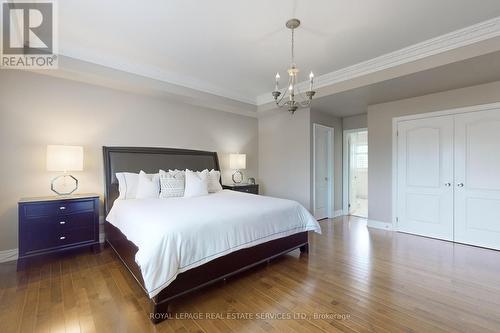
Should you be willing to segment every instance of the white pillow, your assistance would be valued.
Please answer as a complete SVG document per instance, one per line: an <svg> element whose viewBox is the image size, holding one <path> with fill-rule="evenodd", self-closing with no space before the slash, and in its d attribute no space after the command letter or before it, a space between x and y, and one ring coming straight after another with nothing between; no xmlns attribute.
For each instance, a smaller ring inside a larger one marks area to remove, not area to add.
<svg viewBox="0 0 500 333"><path fill-rule="evenodd" d="M160 198L179 197L183 197L185 188L185 175L184 171L174 170L170 170L167 172L160 170Z"/></svg>
<svg viewBox="0 0 500 333"><path fill-rule="evenodd" d="M159 174L149 175L145 173L145 172L141 170L138 176L138 183L136 197L137 199L154 198L158 198L160 191L160 182L159 178L160 178Z"/></svg>
<svg viewBox="0 0 500 333"><path fill-rule="evenodd" d="M222 190L222 186L220 182L220 178L221 176L220 171L217 171L213 169L212 170L208 172L208 192L210 193L214 193L218 192Z"/></svg>
<svg viewBox="0 0 500 333"><path fill-rule="evenodd" d="M185 188L184 197L192 197L199 196L208 195L208 169L201 172L194 172L190 170L186 169L185 174Z"/></svg>
<svg viewBox="0 0 500 333"><path fill-rule="evenodd" d="M118 199L132 199L136 198L137 189L139 178L137 173L124 172L120 172L115 174L119 183L119 195Z"/></svg>

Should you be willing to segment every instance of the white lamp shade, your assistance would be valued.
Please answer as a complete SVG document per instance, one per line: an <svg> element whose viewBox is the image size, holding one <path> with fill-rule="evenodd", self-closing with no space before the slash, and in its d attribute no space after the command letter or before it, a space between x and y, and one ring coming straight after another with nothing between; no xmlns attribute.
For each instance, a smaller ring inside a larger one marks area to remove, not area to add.
<svg viewBox="0 0 500 333"><path fill-rule="evenodd" d="M65 172L70 171L83 171L83 147L79 146L53 145L47 145L47 156L46 165L48 171L61 171Z"/></svg>
<svg viewBox="0 0 500 333"><path fill-rule="evenodd" d="M230 168L233 169L237 170L241 170L246 169L246 154L230 154L229 159Z"/></svg>

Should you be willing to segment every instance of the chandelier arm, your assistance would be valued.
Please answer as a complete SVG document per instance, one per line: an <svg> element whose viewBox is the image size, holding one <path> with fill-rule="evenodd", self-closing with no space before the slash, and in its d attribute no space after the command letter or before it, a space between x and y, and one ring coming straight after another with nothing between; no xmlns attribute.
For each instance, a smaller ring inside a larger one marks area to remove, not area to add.
<svg viewBox="0 0 500 333"><path fill-rule="evenodd" d="M285 104L280 105L280 104L287 95L287 91L289 91L289 89L288 89L290 85L291 81L291 77L289 77L288 83L286 87L285 86L284 91L279 100L280 101L276 101L276 103L278 106L282 106Z"/></svg>
<svg viewBox="0 0 500 333"><path fill-rule="evenodd" d="M298 103L301 105L299 106L304 107L309 107L311 105L311 101L310 100L306 100Z"/></svg>
<svg viewBox="0 0 500 333"><path fill-rule="evenodd" d="M286 90L280 99L276 101L276 104L281 107L285 104L281 104L281 103L283 100L286 94Z"/></svg>

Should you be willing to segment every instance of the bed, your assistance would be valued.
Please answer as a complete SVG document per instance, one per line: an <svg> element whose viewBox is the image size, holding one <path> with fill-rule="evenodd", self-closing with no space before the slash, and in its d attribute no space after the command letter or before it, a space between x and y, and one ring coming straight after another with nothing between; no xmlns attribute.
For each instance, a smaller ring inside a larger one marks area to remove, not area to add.
<svg viewBox="0 0 500 333"><path fill-rule="evenodd" d="M308 230L320 232L319 225L302 206L292 201L224 190L207 196L192 198L117 200L119 193L116 172L136 172L143 170L147 173L157 173L159 169L221 170L216 152L163 148L111 147L103 147L105 176L105 222L106 244L110 246L151 300L152 307L150 318L155 323L167 318L169 301L226 278L288 252L299 248L301 252L308 252Z"/></svg>

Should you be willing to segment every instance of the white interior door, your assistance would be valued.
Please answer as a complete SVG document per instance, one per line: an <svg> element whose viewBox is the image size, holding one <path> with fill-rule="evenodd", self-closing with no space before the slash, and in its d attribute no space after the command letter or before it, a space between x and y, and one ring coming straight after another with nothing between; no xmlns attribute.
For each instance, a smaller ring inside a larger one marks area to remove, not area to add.
<svg viewBox="0 0 500 333"><path fill-rule="evenodd" d="M314 145L314 192L313 201L314 215L316 219L321 219L329 217L331 213L332 193L331 189L332 179L333 157L332 148L333 128L326 127L315 123L313 127Z"/></svg>
<svg viewBox="0 0 500 333"><path fill-rule="evenodd" d="M403 121L398 124L398 172L397 223L399 231L447 240L453 240L453 116L444 116L425 119Z"/></svg>
<svg viewBox="0 0 500 333"><path fill-rule="evenodd" d="M475 245L498 249L500 249L500 110L489 110L457 115L455 121L455 241Z"/></svg>

